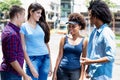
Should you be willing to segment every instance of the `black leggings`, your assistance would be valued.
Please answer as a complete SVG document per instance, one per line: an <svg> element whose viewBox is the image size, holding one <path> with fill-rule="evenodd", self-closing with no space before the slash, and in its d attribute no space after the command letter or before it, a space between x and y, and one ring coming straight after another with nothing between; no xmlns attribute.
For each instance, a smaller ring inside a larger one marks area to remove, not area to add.
<svg viewBox="0 0 120 80"><path fill-rule="evenodd" d="M59 67L57 71L57 80L79 80L80 76L80 69L70 70L63 68Z"/></svg>

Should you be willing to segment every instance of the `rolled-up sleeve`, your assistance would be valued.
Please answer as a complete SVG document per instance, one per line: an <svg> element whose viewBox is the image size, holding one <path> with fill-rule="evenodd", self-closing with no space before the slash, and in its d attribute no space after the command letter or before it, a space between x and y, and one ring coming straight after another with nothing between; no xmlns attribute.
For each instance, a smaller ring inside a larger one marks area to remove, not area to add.
<svg viewBox="0 0 120 80"><path fill-rule="evenodd" d="M105 47L106 57L107 57L109 61L114 61L115 52L116 48L115 40L115 36L112 32L108 34L107 32L106 34L104 38L105 38L106 48Z"/></svg>

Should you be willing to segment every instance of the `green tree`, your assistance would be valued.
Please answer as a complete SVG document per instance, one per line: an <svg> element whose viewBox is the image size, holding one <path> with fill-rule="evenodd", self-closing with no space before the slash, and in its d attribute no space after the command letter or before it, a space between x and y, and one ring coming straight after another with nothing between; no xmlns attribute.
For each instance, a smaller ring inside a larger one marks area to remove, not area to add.
<svg viewBox="0 0 120 80"><path fill-rule="evenodd" d="M14 5L21 5L22 4L20 0L4 0L0 1L0 11L4 12L8 11L11 6Z"/></svg>
<svg viewBox="0 0 120 80"><path fill-rule="evenodd" d="M2 14L4 14L4 18L8 18L8 14L9 8L13 5L22 5L21 1L19 0L1 0L0 3L0 14L4 13ZM0 17L1 19L1 15Z"/></svg>
<svg viewBox="0 0 120 80"><path fill-rule="evenodd" d="M102 0L105 1L108 6L112 8L113 8L117 5L109 0Z"/></svg>
<svg viewBox="0 0 120 80"><path fill-rule="evenodd" d="M105 3L106 1L106 4L111 8L113 8L117 5L109 0L103 0ZM85 0L87 8L89 6L89 2L92 0ZM95 0L93 0L93 1L94 1Z"/></svg>

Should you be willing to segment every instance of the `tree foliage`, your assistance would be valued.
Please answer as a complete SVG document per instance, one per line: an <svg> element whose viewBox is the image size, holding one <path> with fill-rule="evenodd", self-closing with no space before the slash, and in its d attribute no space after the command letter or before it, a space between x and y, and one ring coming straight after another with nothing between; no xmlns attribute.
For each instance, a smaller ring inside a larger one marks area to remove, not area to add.
<svg viewBox="0 0 120 80"><path fill-rule="evenodd" d="M7 12L12 5L21 5L22 4L20 0L3 0L1 1L0 2L0 11L3 12Z"/></svg>
<svg viewBox="0 0 120 80"><path fill-rule="evenodd" d="M117 5L115 3L111 2L111 0L103 0L109 7L113 8ZM89 6L89 2L92 0L85 0L87 8ZM95 0L93 0L93 1L94 1Z"/></svg>
<svg viewBox="0 0 120 80"><path fill-rule="evenodd" d="M106 3L109 7L113 8L117 5L114 3L109 0L103 0L105 3L106 1Z"/></svg>

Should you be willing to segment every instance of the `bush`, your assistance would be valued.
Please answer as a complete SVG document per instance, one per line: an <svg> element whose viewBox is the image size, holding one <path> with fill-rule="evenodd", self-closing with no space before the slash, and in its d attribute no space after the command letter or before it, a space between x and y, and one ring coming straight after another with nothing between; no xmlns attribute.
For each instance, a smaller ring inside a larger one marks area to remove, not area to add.
<svg viewBox="0 0 120 80"><path fill-rule="evenodd" d="M120 34L114 34L116 35L116 39L120 40Z"/></svg>

